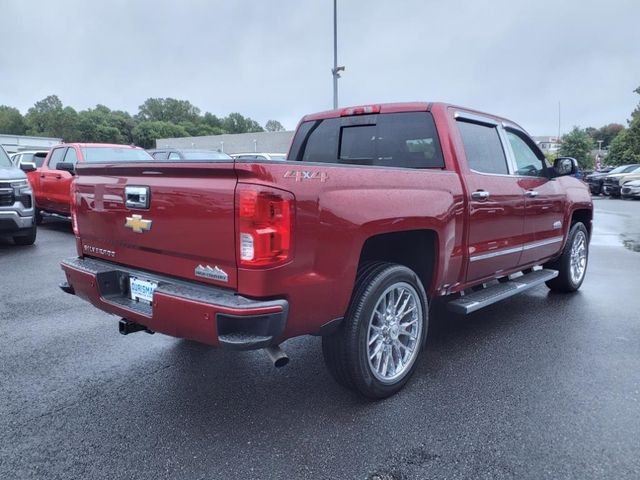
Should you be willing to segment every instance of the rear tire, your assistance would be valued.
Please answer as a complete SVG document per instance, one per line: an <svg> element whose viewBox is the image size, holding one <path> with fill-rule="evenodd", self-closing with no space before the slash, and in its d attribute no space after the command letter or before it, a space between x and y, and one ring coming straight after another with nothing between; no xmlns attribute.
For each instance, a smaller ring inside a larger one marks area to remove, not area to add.
<svg viewBox="0 0 640 480"><path fill-rule="evenodd" d="M558 270L559 274L556 278L545 282L549 289L558 292L569 293L577 291L583 283L586 272L588 262L589 240L589 235L587 230L583 223L577 222L571 227L566 244L561 255L555 260L545 265L545 268Z"/></svg>
<svg viewBox="0 0 640 480"><path fill-rule="evenodd" d="M24 246L33 245L35 242L37 234L37 229L35 224L29 231L26 235L14 236L13 239L16 245Z"/></svg>
<svg viewBox="0 0 640 480"><path fill-rule="evenodd" d="M355 390L368 398L379 399L391 396L402 388L414 372L425 340L428 324L428 305L425 291L419 278L413 271L402 265L382 262L373 262L364 265L358 273L353 295L346 315L338 331L331 335L323 337L322 344L325 362L331 374L337 382L344 386Z"/></svg>

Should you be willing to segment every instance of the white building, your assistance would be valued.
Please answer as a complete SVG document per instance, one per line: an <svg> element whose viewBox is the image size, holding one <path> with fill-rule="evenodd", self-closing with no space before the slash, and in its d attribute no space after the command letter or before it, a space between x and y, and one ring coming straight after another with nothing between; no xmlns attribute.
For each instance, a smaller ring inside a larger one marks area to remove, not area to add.
<svg viewBox="0 0 640 480"><path fill-rule="evenodd" d="M197 149L213 150L223 152L228 154L258 152L279 153L287 153L290 144L294 134L294 131L284 131L280 132L264 132L188 137L156 139L156 148Z"/></svg>
<svg viewBox="0 0 640 480"><path fill-rule="evenodd" d="M544 153L557 153L560 148L560 139L556 136L533 136L532 138L539 147Z"/></svg>
<svg viewBox="0 0 640 480"><path fill-rule="evenodd" d="M58 138L43 137L0 134L0 145L2 145L9 154L20 151L31 150L45 150L49 149L53 146L62 143L62 139Z"/></svg>

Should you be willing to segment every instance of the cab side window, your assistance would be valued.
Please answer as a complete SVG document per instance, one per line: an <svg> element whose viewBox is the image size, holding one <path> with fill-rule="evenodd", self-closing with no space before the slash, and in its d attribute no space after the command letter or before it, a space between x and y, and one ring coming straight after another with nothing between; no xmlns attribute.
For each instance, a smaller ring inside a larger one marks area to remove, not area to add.
<svg viewBox="0 0 640 480"><path fill-rule="evenodd" d="M181 160L181 159L180 155L176 152L171 152L168 157L168 160Z"/></svg>
<svg viewBox="0 0 640 480"><path fill-rule="evenodd" d="M542 177L546 176L546 172L544 160L540 158L521 136L511 131L506 132L513 153L516 164L516 175L523 176Z"/></svg>
<svg viewBox="0 0 640 480"><path fill-rule="evenodd" d="M76 148L70 147L67 151L64 157L64 162L67 163L72 163L74 164L78 162L77 155L75 149Z"/></svg>
<svg viewBox="0 0 640 480"><path fill-rule="evenodd" d="M66 150L68 149L64 148L57 148L52 151L51 156L48 163L48 167L55 170L58 169L58 163L62 163L64 155Z"/></svg>
<svg viewBox="0 0 640 480"><path fill-rule="evenodd" d="M458 119L457 123L462 139L469 168L476 172L488 174L498 174L505 175L509 174L506 156L496 126L466 121Z"/></svg>

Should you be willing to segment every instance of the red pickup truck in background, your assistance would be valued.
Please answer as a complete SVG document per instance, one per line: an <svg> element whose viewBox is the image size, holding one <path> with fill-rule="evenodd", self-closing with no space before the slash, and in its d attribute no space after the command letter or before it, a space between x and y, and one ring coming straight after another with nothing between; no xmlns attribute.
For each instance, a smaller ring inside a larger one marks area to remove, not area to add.
<svg viewBox="0 0 640 480"><path fill-rule="evenodd" d="M76 164L86 162L102 162L106 159L125 157L132 161L149 160L150 156L143 149L126 145L108 144L73 143L57 145L50 150L43 163L37 170L27 173L33 190L36 203L36 221L39 225L42 221L42 214L53 214L68 217L70 213L70 190Z"/></svg>
<svg viewBox="0 0 640 480"><path fill-rule="evenodd" d="M78 166L71 206L78 256L61 263L67 279L60 287L121 318L120 332L153 331L232 349L265 349L278 366L288 360L279 345L288 338L306 334L321 335L326 364L336 381L371 398L384 398L399 390L413 373L427 334L430 301L441 296L452 311L465 314L543 283L553 290L571 293L579 288L585 276L592 223L592 202L586 185L570 176L577 169L575 159L559 158L552 167L520 125L506 119L443 103L404 103L347 108L305 116L298 126L286 162L279 161L121 162L114 158Z"/></svg>

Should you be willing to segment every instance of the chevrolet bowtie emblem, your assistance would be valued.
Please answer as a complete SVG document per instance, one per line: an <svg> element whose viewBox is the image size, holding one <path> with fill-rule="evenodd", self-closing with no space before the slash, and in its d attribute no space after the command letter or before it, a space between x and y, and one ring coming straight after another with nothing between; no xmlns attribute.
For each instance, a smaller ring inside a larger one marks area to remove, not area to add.
<svg viewBox="0 0 640 480"><path fill-rule="evenodd" d="M143 233L143 231L150 231L152 224L152 220L143 219L141 215L134 214L130 217L126 217L125 227L130 228L137 233Z"/></svg>

